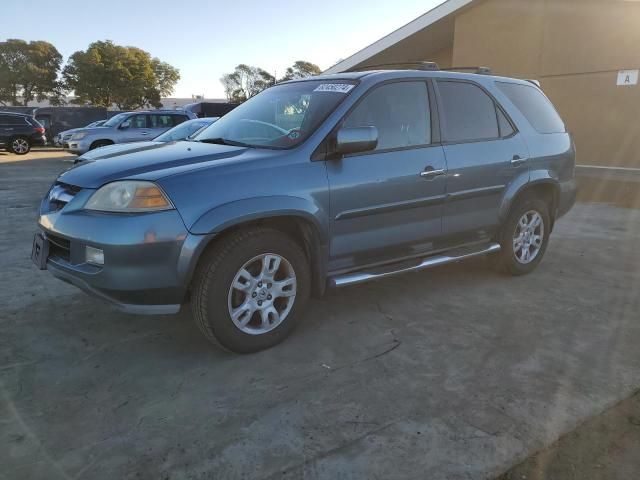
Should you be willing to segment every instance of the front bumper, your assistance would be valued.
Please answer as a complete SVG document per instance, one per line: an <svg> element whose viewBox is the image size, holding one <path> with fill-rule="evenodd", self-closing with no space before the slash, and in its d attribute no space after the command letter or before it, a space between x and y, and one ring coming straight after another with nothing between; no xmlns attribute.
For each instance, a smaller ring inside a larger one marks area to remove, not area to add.
<svg viewBox="0 0 640 480"><path fill-rule="evenodd" d="M85 153L90 150L91 143L92 143L91 139L84 139L76 140L69 139L68 141L64 141L63 144L64 149L69 151L71 153L79 155Z"/></svg>
<svg viewBox="0 0 640 480"><path fill-rule="evenodd" d="M46 267L54 276L112 304L122 311L139 314L166 314L177 313L184 301L197 258L212 236L189 234L176 210L139 214L122 215L87 211L80 208L93 191L83 190L68 204L60 210L47 213L44 200L38 224L50 244ZM104 251L104 265L98 266L85 262L85 252L87 245Z"/></svg>

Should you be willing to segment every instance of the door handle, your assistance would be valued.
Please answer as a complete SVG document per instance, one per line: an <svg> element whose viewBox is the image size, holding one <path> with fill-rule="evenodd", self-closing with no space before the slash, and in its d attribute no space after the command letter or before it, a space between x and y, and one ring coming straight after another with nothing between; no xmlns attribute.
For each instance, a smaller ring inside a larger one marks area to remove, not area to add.
<svg viewBox="0 0 640 480"><path fill-rule="evenodd" d="M443 169L434 169L431 167L426 167L428 168L418 174L422 177L429 180L446 174L446 171Z"/></svg>
<svg viewBox="0 0 640 480"><path fill-rule="evenodd" d="M511 161L511 164L514 165L520 165L524 163L529 159L525 157L521 157L518 155L514 155Z"/></svg>
<svg viewBox="0 0 640 480"><path fill-rule="evenodd" d="M143 135L149 135L149 132L141 132L141 135L145 136Z"/></svg>

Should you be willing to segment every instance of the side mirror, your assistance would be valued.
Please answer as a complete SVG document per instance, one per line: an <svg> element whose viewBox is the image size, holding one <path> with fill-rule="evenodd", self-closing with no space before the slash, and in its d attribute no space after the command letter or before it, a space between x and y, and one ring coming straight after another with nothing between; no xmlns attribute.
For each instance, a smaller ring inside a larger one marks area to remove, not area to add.
<svg viewBox="0 0 640 480"><path fill-rule="evenodd" d="M376 127L372 126L367 126L365 127L342 128L338 131L336 139L336 145L335 149L336 153L344 154L348 154L364 152L374 150L378 143L378 132Z"/></svg>
<svg viewBox="0 0 640 480"><path fill-rule="evenodd" d="M131 126L131 122L130 120L126 120L120 124L119 129L123 129L121 130L127 129Z"/></svg>

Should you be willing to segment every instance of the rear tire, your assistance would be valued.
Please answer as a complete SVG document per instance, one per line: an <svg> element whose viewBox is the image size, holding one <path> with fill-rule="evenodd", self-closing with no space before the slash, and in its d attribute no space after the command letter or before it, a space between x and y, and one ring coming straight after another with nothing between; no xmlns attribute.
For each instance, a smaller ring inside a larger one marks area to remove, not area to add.
<svg viewBox="0 0 640 480"><path fill-rule="evenodd" d="M94 149L113 144L113 142L109 140L98 140L93 142L90 146L89 150L94 150Z"/></svg>
<svg viewBox="0 0 640 480"><path fill-rule="evenodd" d="M202 258L195 274L192 289L191 305L194 321L208 340L234 353L250 353L269 348L283 341L295 327L310 295L310 269L308 260L302 248L288 236L278 231L264 228L252 228L231 234L219 242Z"/></svg>
<svg viewBox="0 0 640 480"><path fill-rule="evenodd" d="M539 198L531 196L523 198L512 208L502 227L498 241L501 246L501 251L495 256L497 270L516 276L524 275L533 271L540 264L547 248L551 226L548 204Z"/></svg>
<svg viewBox="0 0 640 480"><path fill-rule="evenodd" d="M9 142L7 150L15 154L20 155L24 155L30 152L31 146L29 139L25 137L14 137Z"/></svg>

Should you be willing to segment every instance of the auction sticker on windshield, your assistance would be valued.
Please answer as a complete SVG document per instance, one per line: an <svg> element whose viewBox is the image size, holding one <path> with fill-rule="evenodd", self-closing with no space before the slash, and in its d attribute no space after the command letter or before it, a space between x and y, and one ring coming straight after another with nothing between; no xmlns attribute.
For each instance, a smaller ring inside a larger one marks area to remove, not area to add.
<svg viewBox="0 0 640 480"><path fill-rule="evenodd" d="M322 84L315 88L314 92L325 92L344 93L348 93L355 86L352 84L338 83L336 84Z"/></svg>

